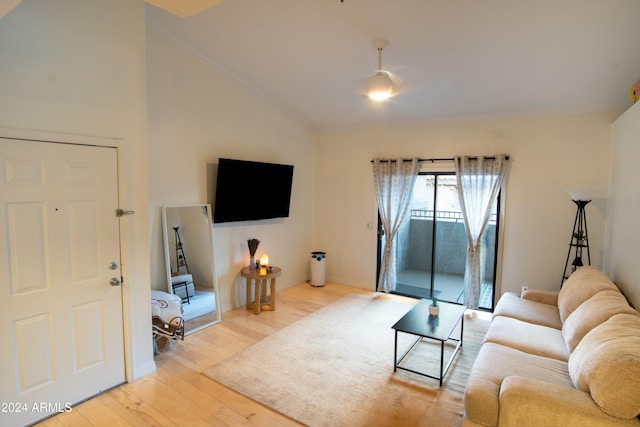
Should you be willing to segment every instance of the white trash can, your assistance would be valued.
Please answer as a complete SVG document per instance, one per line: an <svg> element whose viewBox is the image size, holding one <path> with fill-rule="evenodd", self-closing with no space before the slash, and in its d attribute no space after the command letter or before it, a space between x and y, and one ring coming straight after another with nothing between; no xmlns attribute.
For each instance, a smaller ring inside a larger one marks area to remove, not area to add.
<svg viewBox="0 0 640 427"><path fill-rule="evenodd" d="M310 270L311 274L310 284L315 287L320 287L326 285L326 253L317 251L315 252L311 252Z"/></svg>

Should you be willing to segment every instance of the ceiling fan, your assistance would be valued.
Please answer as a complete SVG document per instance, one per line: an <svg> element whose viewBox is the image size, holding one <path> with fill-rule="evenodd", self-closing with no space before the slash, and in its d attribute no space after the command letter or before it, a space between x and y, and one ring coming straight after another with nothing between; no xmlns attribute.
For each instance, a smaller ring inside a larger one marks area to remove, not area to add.
<svg viewBox="0 0 640 427"><path fill-rule="evenodd" d="M375 101L382 101L387 99L394 95L397 91L398 84L401 80L391 72L386 70L382 69L382 50L389 45L388 40L379 38L374 40L374 46L378 52L378 67L375 75L368 79L368 93L369 98Z"/></svg>

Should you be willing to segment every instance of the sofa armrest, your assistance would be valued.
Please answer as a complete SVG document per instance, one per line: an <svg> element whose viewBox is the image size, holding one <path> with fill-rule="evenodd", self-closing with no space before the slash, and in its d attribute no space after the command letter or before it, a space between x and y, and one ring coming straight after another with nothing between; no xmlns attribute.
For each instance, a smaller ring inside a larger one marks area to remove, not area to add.
<svg viewBox="0 0 640 427"><path fill-rule="evenodd" d="M465 409L465 418L477 424L485 426L497 426L499 413L499 397L500 387L495 382L474 376L472 372L465 389L464 403Z"/></svg>
<svg viewBox="0 0 640 427"><path fill-rule="evenodd" d="M551 426L565 427L570 426L582 427L596 425L604 427L612 426L640 426L640 420L636 418L625 420L611 416L603 412L591 398L590 394L579 390L519 376L511 376L505 378L501 386L499 407L499 425L524 427Z"/></svg>
<svg viewBox="0 0 640 427"><path fill-rule="evenodd" d="M533 289L528 289L522 292L521 298L546 304L550 305L557 306L558 296L558 292L552 291L541 290Z"/></svg>

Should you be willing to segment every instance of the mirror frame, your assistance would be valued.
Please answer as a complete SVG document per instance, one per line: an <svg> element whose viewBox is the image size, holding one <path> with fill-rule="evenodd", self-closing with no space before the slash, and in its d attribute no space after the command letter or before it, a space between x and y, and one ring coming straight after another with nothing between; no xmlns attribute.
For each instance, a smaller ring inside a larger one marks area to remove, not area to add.
<svg viewBox="0 0 640 427"><path fill-rule="evenodd" d="M220 298L215 260L215 256L211 207L209 204L193 204L191 205L167 205L162 207L162 220L165 261L166 276L168 293L173 294L173 288L171 284L171 267L169 241L167 219L167 209L176 208L185 208L198 207L202 209L206 209L206 217L208 222L209 232L205 234L208 236L209 245L211 249L211 272L213 280L213 287L215 298L215 319L211 321L189 330L185 327L185 336L210 326L221 322L221 317Z"/></svg>

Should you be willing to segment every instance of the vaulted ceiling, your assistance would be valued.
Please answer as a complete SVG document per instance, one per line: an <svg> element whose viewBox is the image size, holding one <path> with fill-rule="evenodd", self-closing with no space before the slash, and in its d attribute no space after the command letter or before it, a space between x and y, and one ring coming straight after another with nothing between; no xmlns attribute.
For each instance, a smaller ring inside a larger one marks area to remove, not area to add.
<svg viewBox="0 0 640 427"><path fill-rule="evenodd" d="M181 0L146 0L146 2L163 9L176 15L185 18L201 12L207 9L222 3L225 0L187 0L189 1Z"/></svg>
<svg viewBox="0 0 640 427"><path fill-rule="evenodd" d="M147 24L162 32L254 92L260 94L314 129L329 129L430 120L460 116L547 111L573 111L621 109L629 106L629 87L640 78L640 0L542 0L534 1L486 0L147 0ZM396 74L401 81L392 99L379 103L372 102L365 96L366 80L376 72L378 59L374 43L375 38L385 38L389 42L383 53L381 67ZM1 0L0 16L11 10L21 0Z"/></svg>
<svg viewBox="0 0 640 427"><path fill-rule="evenodd" d="M169 35L257 93L261 94L317 130L414 121L455 116L537 111L594 110L627 107L630 103L628 96L630 86L640 78L640 0L540 0L536 1L484 0L228 0L187 18L182 18L152 6L147 6L148 24ZM374 103L365 96L366 81L377 69L377 52L372 43L375 38L388 39L389 45L383 52L382 67L395 73L402 81L397 94L385 103Z"/></svg>

